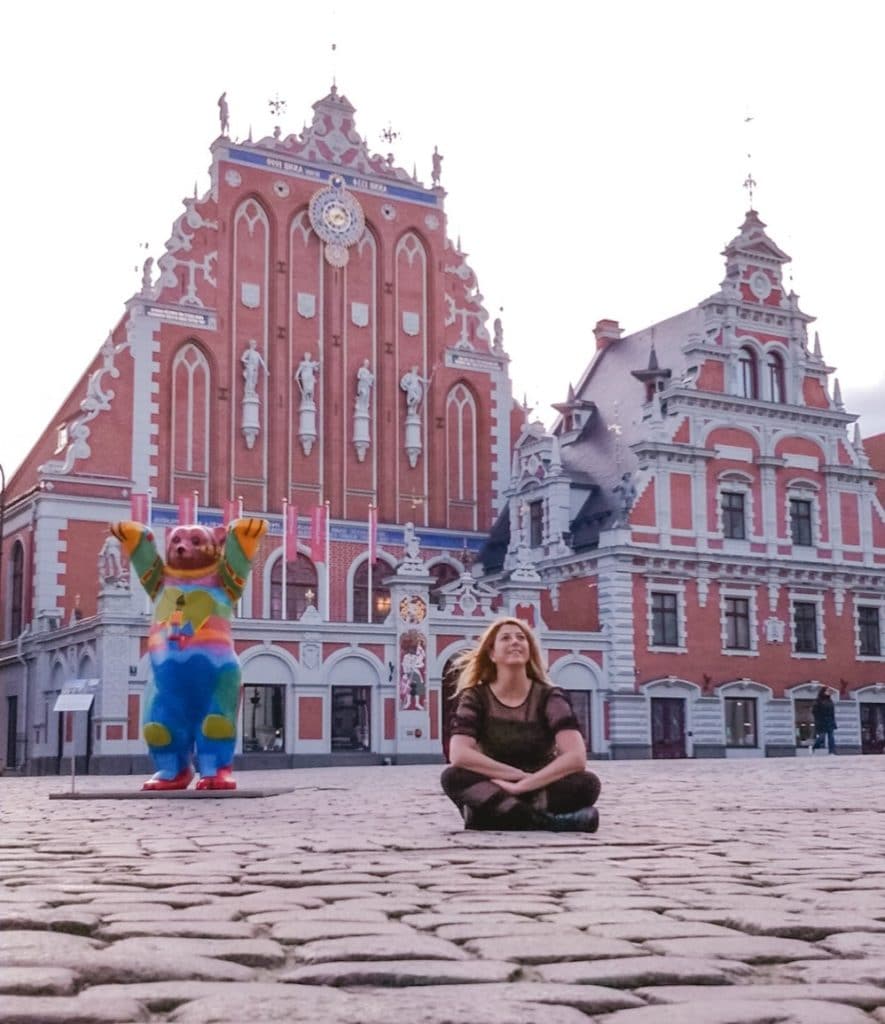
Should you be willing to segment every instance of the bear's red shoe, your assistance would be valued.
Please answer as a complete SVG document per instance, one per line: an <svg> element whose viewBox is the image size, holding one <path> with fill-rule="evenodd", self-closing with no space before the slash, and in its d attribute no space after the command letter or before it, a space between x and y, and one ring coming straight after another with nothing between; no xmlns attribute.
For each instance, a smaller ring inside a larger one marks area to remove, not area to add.
<svg viewBox="0 0 885 1024"><path fill-rule="evenodd" d="M237 787L237 782L232 776L232 770L229 765L218 769L216 775L203 777L198 782L195 788L198 790L235 790Z"/></svg>
<svg viewBox="0 0 885 1024"><path fill-rule="evenodd" d="M151 791L163 791L182 790L187 789L194 776L193 770L188 766L171 779L166 779L161 777L160 773L157 773L143 784L142 790Z"/></svg>

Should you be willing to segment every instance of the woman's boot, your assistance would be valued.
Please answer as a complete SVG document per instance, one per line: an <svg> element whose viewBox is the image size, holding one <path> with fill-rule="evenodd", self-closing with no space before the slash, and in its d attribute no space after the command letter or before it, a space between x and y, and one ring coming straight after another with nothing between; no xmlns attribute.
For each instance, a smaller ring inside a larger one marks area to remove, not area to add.
<svg viewBox="0 0 885 1024"><path fill-rule="evenodd" d="M548 812L545 816L549 822L545 826L549 831L566 832L578 832L595 833L599 826L599 815L595 807L590 806L579 809L573 812L554 814Z"/></svg>

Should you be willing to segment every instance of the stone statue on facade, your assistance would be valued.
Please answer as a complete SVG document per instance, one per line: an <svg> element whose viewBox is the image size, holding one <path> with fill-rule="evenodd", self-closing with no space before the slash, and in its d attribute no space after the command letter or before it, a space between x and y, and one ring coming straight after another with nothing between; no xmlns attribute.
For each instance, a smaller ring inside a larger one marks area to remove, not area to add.
<svg viewBox="0 0 885 1024"><path fill-rule="evenodd" d="M407 414L412 415L417 415L419 406L424 396L424 385L430 382L418 373L418 367L414 366L401 378L400 387L406 394Z"/></svg>
<svg viewBox="0 0 885 1024"><path fill-rule="evenodd" d="M358 413L368 413L370 405L371 391L375 378L370 368L368 359L365 359L357 372L357 378L355 408Z"/></svg>
<svg viewBox="0 0 885 1024"><path fill-rule="evenodd" d="M229 110L226 98L226 92L223 92L217 101L219 110L220 134L226 136L229 130Z"/></svg>
<svg viewBox="0 0 885 1024"><path fill-rule="evenodd" d="M628 515L634 504L637 494L637 489L630 472L624 472L618 484L613 488L613 492L618 495L619 507L617 516L613 524L615 527L626 525Z"/></svg>
<svg viewBox="0 0 885 1024"><path fill-rule="evenodd" d="M304 401L313 401L314 397L316 382L316 378L319 371L320 362L312 360L310 352L305 352L304 356L295 373L295 378L299 386Z"/></svg>
<svg viewBox="0 0 885 1024"><path fill-rule="evenodd" d="M123 567L121 546L119 540L111 535L106 538L99 553L98 559L99 583L101 587L123 588L126 584L126 578Z"/></svg>
<svg viewBox="0 0 885 1024"><path fill-rule="evenodd" d="M442 162L444 158L438 151L438 149L435 145L432 157L432 183L434 187L440 186L441 170Z"/></svg>
<svg viewBox="0 0 885 1024"><path fill-rule="evenodd" d="M257 388L259 368L263 368L269 378L269 372L264 360L257 348L256 339L249 339L248 348L241 354L241 362L243 366L243 373L246 394L253 395L257 393Z"/></svg>
<svg viewBox="0 0 885 1024"><path fill-rule="evenodd" d="M503 351L503 327L501 318L495 318L493 326L493 348L495 352L499 352Z"/></svg>

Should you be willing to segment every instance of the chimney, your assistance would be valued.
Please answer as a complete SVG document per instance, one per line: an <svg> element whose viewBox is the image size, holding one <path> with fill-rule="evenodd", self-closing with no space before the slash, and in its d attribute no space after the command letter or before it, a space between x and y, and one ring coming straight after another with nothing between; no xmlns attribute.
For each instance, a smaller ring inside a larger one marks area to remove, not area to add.
<svg viewBox="0 0 885 1024"><path fill-rule="evenodd" d="M623 331L619 326L618 321L609 319L603 319L598 321L594 329L597 351L601 351L621 338Z"/></svg>

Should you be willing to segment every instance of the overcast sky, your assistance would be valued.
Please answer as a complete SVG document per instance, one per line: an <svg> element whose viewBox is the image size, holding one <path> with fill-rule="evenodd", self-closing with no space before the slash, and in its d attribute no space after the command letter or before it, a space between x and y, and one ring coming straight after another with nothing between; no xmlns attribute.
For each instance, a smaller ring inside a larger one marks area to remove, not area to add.
<svg viewBox="0 0 885 1024"><path fill-rule="evenodd" d="M477 0L299 3L157 0L150 2L36 2L8 6L1 45L4 222L0 268L3 291L5 372L0 377L0 460L9 476L56 412L139 286L145 256L160 257L185 195L208 188L209 146L218 133L218 95L228 92L232 138L271 134L270 99L286 99L282 134L299 131L335 78L356 109L357 128L370 145L429 183L433 146L442 152L450 235L470 254L491 319L501 314L515 389L546 423L591 356L595 321L614 317L628 333L691 307L718 287L723 275L722 249L739 227L749 203L743 184L750 168L757 183L754 202L773 240L793 256L792 285L820 333L824 357L837 368L847 408L860 414L863 435L885 431L880 242L884 235L881 150L884 65L875 4L856 2L598 2ZM391 146L379 137L388 125L400 135Z"/></svg>

